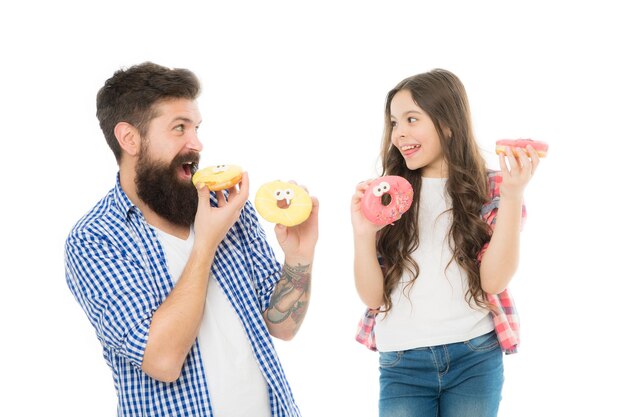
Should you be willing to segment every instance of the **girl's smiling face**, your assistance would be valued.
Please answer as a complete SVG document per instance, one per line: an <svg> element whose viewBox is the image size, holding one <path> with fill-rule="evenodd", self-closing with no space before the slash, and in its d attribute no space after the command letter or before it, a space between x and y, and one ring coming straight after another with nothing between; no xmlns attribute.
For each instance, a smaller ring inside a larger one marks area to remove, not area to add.
<svg viewBox="0 0 626 417"><path fill-rule="evenodd" d="M432 120L415 102L409 90L400 90L393 97L390 104L390 117L392 129L391 136L392 143L401 153L408 168L412 170L421 169L422 177L447 177L447 166L445 162L438 132Z"/></svg>

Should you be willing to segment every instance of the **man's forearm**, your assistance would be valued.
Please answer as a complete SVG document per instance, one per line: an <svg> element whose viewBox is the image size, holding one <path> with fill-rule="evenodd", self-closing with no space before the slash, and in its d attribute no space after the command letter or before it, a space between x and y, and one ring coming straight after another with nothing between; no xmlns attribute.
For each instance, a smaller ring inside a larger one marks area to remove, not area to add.
<svg viewBox="0 0 626 417"><path fill-rule="evenodd" d="M177 379L185 359L198 334L199 327L203 316L209 274L213 256L208 257L203 253L193 252L178 282L172 291L154 314L150 328L150 333L143 360L142 369L153 378L167 382Z"/></svg>
<svg viewBox="0 0 626 417"><path fill-rule="evenodd" d="M307 311L310 297L311 273L311 264L293 266L284 264L281 278L277 284L273 294L270 300L269 306L264 315L269 330L272 335L284 340L290 340L297 332L303 321Z"/></svg>

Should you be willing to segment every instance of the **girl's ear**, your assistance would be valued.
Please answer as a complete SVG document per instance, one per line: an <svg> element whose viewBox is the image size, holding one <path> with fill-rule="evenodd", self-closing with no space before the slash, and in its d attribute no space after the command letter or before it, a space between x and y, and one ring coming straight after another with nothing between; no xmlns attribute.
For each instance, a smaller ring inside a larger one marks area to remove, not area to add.
<svg viewBox="0 0 626 417"><path fill-rule="evenodd" d="M134 156L138 154L140 149L140 142L141 142L139 133L136 127L127 122L119 122L114 129L114 133L117 140L121 148L129 155Z"/></svg>
<svg viewBox="0 0 626 417"><path fill-rule="evenodd" d="M451 139L452 135L451 129L445 126L441 126L442 128L442 130L446 139Z"/></svg>

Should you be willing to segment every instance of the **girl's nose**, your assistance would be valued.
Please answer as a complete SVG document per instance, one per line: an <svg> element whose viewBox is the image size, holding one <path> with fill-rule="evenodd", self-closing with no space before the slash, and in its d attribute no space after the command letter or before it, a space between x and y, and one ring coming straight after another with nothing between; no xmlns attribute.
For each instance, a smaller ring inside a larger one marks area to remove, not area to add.
<svg viewBox="0 0 626 417"><path fill-rule="evenodd" d="M405 125L401 123L397 123L395 130L394 128L394 133L397 138L401 138L406 136L406 127Z"/></svg>

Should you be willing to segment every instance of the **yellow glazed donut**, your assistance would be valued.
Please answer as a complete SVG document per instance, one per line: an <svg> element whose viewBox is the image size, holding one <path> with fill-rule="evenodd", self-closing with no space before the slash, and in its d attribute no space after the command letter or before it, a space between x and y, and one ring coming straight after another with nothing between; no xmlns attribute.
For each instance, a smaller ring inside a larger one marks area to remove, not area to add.
<svg viewBox="0 0 626 417"><path fill-rule="evenodd" d="M274 181L265 184L260 187L256 194L255 201L255 206L259 214L265 219L270 222L284 225L289 227L297 225L305 221L310 215L312 208L312 201L308 193L301 187L295 184L281 181Z"/></svg>
<svg viewBox="0 0 626 417"><path fill-rule="evenodd" d="M204 182L210 191L218 191L227 189L234 186L240 182L243 174L243 171L241 167L236 165L218 165L214 166L209 166L197 171L193 176L192 181L195 186L199 182Z"/></svg>

